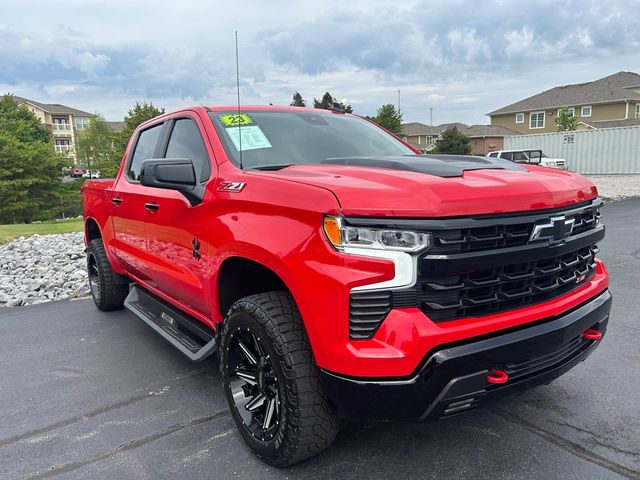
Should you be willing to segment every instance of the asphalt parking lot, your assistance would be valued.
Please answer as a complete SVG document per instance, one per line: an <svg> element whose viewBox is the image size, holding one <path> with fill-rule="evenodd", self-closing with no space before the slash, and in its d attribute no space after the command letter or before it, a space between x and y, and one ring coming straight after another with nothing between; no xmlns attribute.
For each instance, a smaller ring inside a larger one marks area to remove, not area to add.
<svg viewBox="0 0 640 480"><path fill-rule="evenodd" d="M330 449L320 456L290 469L278 470L261 463L245 447L226 409L215 358L198 365L191 364L143 323L126 311L107 313L97 311L89 299L0 310L0 478L195 478L241 478L245 479L300 478L470 478L585 479L600 478L640 478L640 198L606 204L603 218L608 230L600 252L610 271L614 306L607 336L598 350L583 363L553 383L505 400L494 407L438 423L420 424L369 422L347 424Z"/></svg>

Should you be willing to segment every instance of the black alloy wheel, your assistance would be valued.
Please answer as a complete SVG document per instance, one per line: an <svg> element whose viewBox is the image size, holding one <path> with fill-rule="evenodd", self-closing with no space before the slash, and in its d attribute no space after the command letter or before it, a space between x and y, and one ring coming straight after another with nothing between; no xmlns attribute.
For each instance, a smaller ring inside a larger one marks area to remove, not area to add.
<svg viewBox="0 0 640 480"><path fill-rule="evenodd" d="M278 378L271 363L270 357L261 341L260 337L253 333L248 327L236 329L231 335L229 343L228 363L229 367L229 383L236 410L250 434L256 439L263 442L267 442L273 438L277 432L280 422L279 417L281 409L279 394Z"/></svg>
<svg viewBox="0 0 640 480"><path fill-rule="evenodd" d="M87 258L87 263L88 275L91 293L94 300L96 304L100 303L101 296L100 281L100 274L97 261L94 254L90 251Z"/></svg>

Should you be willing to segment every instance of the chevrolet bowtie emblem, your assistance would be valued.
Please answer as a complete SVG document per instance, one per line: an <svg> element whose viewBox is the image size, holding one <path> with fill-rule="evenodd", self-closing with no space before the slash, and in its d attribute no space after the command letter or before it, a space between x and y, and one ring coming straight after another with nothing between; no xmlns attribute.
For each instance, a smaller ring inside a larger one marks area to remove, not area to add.
<svg viewBox="0 0 640 480"><path fill-rule="evenodd" d="M530 238L530 242L547 239L554 243L560 242L569 236L572 232L575 220L574 218L568 219L563 215L551 217L546 223L535 225Z"/></svg>

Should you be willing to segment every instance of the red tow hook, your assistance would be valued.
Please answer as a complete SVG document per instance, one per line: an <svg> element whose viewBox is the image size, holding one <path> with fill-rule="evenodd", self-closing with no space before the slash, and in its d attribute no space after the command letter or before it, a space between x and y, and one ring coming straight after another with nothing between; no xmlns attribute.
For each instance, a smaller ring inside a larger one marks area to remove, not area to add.
<svg viewBox="0 0 640 480"><path fill-rule="evenodd" d="M602 338L602 334L600 331L593 329L588 329L583 332L582 336L584 339L591 340L599 340Z"/></svg>
<svg viewBox="0 0 640 480"><path fill-rule="evenodd" d="M505 384L508 380L508 374L502 370L494 369L486 375L486 379L488 383L493 384Z"/></svg>

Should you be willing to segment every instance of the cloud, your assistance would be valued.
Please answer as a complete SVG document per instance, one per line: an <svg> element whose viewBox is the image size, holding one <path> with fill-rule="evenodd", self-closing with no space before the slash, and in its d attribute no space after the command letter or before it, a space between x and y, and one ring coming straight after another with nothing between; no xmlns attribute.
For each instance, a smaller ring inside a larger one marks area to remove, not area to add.
<svg viewBox="0 0 640 480"><path fill-rule="evenodd" d="M452 99L452 102L456 104L466 104L473 103L477 101L477 97L461 96L463 97L457 97Z"/></svg>
<svg viewBox="0 0 640 480"><path fill-rule="evenodd" d="M433 93L435 94L430 94L425 97L425 98L428 102L435 103L439 103L445 100L447 96Z"/></svg>
<svg viewBox="0 0 640 480"><path fill-rule="evenodd" d="M46 1L35 8L23 2L4 6L0 27L0 87L35 99L69 104L118 119L136 99L150 100L170 108L191 103L233 103L235 96L234 30L240 31L240 69L242 102L287 104L296 89L309 101L328 90L338 98L348 99L358 113L373 114L383 103L396 103L399 88L404 119L425 121L432 107L435 122L456 121L479 123L488 121L483 113L559 84L586 81L619 71L637 69L637 54L640 43L640 3L624 1L564 0L530 2L448 1L416 0L412 2L351 0L347 1L300 2L247 0L240 9L206 0L177 4L140 0L133 5L125 0L69 0L69 8L60 9Z"/></svg>

